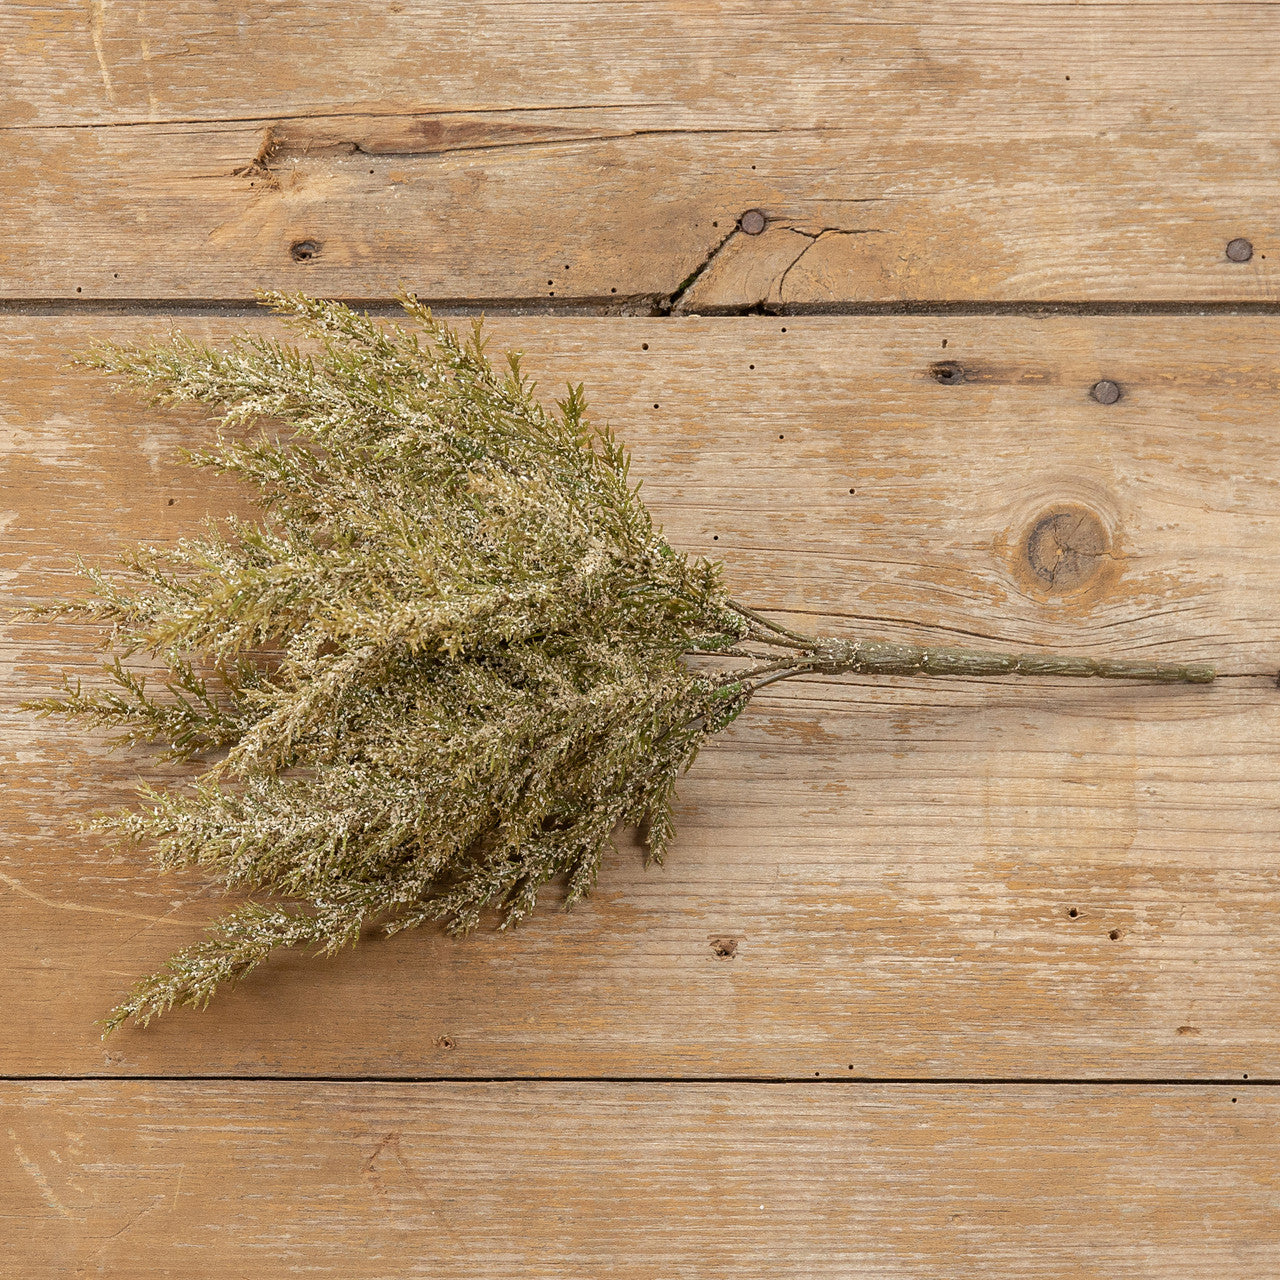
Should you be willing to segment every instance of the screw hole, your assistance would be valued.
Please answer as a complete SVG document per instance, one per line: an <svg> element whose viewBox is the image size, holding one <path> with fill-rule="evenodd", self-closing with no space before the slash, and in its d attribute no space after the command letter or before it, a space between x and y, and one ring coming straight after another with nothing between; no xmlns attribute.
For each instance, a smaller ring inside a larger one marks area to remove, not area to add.
<svg viewBox="0 0 1280 1280"><path fill-rule="evenodd" d="M856 489L851 486L848 491L850 495L856 495Z"/></svg>
<svg viewBox="0 0 1280 1280"><path fill-rule="evenodd" d="M77 286L76 290L77 294L82 292L82 288Z"/></svg>
<svg viewBox="0 0 1280 1280"><path fill-rule="evenodd" d="M785 439L785 437L784 433L779 433L779 437L777 437L781 440Z"/></svg>
<svg viewBox="0 0 1280 1280"><path fill-rule="evenodd" d="M611 288L611 293L616 294L617 292L616 286L615 288Z"/></svg>
<svg viewBox="0 0 1280 1280"><path fill-rule="evenodd" d="M660 405L658 403L654 403L653 408L655 409L659 409Z"/></svg>
<svg viewBox="0 0 1280 1280"><path fill-rule="evenodd" d="M952 361L935 362L930 366L929 373L939 384L952 385L963 382L965 375L963 367L957 363Z"/></svg>
<svg viewBox="0 0 1280 1280"><path fill-rule="evenodd" d="M1120 939L1122 933L1117 929L1112 929L1108 935L1111 941L1115 941Z"/></svg>
<svg viewBox="0 0 1280 1280"><path fill-rule="evenodd" d="M642 343L641 348L643 350L648 350L650 345L646 342L647 343Z"/></svg>
<svg viewBox="0 0 1280 1280"><path fill-rule="evenodd" d="M948 345L948 340L944 338L941 343L941 346L944 350Z"/></svg>
<svg viewBox="0 0 1280 1280"><path fill-rule="evenodd" d="M311 240L300 240L290 245L290 254L294 260L300 262L312 260L319 254L321 246L318 242Z"/></svg>
<svg viewBox="0 0 1280 1280"><path fill-rule="evenodd" d="M713 541L717 541L719 540L718 535L713 535Z"/></svg>
<svg viewBox="0 0 1280 1280"><path fill-rule="evenodd" d="M754 370L755 369L755 365L753 364L749 364L749 368L750 370Z"/></svg>
<svg viewBox="0 0 1280 1280"><path fill-rule="evenodd" d="M175 499L171 497L168 499L167 504L169 506L175 505Z"/></svg>
<svg viewBox="0 0 1280 1280"><path fill-rule="evenodd" d="M1068 910L1067 914L1071 918L1077 918L1079 914L1078 909L1073 907Z"/></svg>

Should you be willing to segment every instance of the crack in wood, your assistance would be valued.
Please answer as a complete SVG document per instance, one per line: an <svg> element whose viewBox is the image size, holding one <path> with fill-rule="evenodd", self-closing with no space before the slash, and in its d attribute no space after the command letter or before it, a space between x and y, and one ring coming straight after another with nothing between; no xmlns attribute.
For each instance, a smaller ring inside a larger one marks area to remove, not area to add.
<svg viewBox="0 0 1280 1280"><path fill-rule="evenodd" d="M823 228L815 233L807 232L800 228L792 226L785 228L798 234L810 236L810 241L784 270L779 277L776 288L778 296L781 303L786 279L790 272L823 237L830 235L845 235L849 236L869 234L879 234L888 233L883 229L861 229Z"/></svg>
<svg viewBox="0 0 1280 1280"><path fill-rule="evenodd" d="M679 315L679 303L710 267L720 253L740 231L736 221L729 231L705 256L702 262L682 281L665 301L662 309L664 314Z"/></svg>
<svg viewBox="0 0 1280 1280"><path fill-rule="evenodd" d="M639 101L635 102L573 104L534 104L518 106L471 105L463 107L391 112L363 111L304 112L294 114L199 117L178 117L163 119L0 125L0 132L46 132L62 130L153 128L163 128L177 125L216 126L243 124L266 126L272 123L333 120L430 119L438 117L477 115L500 115L648 109L677 107L684 104L672 101Z"/></svg>
<svg viewBox="0 0 1280 1280"><path fill-rule="evenodd" d="M538 148L578 143L608 142L649 136L685 136L769 133L777 131L770 129L687 128L638 128L608 133L577 133L567 132L562 136L544 139L535 139L404 150L381 150L358 143L351 144L354 152L366 155L391 158L408 157L422 157L517 148Z"/></svg>

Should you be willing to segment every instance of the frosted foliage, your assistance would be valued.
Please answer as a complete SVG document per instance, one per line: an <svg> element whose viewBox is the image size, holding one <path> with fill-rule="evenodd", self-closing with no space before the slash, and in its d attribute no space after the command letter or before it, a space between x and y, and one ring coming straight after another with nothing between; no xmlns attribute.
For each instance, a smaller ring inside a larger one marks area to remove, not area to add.
<svg viewBox="0 0 1280 1280"><path fill-rule="evenodd" d="M309 353L257 336L216 351L177 335L151 348L98 345L81 360L118 376L157 403L203 401L221 416L216 439L189 462L238 476L258 490L262 522L228 520L173 545L129 550L119 574L86 569L93 595L42 609L108 623L106 686L88 692L73 684L38 708L117 728L124 743L152 742L209 766L188 789L143 791L144 806L94 823L148 845L159 868L201 867L246 901L135 988L107 1019L108 1030L131 1016L143 1023L176 1004L204 1006L221 983L243 977L279 945L340 949L376 919L389 933L434 920L463 933L493 906L504 928L529 914L546 882L563 876L569 905L587 895L619 823L642 827L651 859L660 860L671 836L673 785L708 736L739 712L751 690L731 669L696 671L687 654L725 652L759 628L726 600L719 565L676 552L657 529L628 474L628 455L609 432L587 421L581 386L548 410L537 400L514 352L496 369L486 356L479 322L465 340L407 295L399 299L419 330L379 324L339 303L270 293L261 298L310 343ZM162 693L120 663L143 650L168 670Z"/></svg>

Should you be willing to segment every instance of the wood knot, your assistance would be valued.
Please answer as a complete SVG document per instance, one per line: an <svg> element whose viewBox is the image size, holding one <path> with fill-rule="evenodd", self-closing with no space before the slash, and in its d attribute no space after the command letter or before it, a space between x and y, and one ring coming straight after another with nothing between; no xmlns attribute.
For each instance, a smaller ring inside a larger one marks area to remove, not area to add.
<svg viewBox="0 0 1280 1280"><path fill-rule="evenodd" d="M1110 554L1110 538L1104 524L1093 512L1080 507L1054 509L1037 520L1026 537L1025 558L1037 580L1052 593L1064 593L1080 589L1091 582L1100 572L1104 558Z"/></svg>

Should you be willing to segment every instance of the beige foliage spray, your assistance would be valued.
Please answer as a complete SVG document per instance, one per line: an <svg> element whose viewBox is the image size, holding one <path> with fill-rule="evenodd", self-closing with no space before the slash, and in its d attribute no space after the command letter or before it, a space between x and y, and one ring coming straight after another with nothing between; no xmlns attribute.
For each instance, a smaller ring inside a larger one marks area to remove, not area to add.
<svg viewBox="0 0 1280 1280"><path fill-rule="evenodd" d="M29 707L117 730L120 743L160 743L169 756L208 765L189 789L142 789L143 806L87 824L148 845L159 868L199 867L246 900L130 991L104 1022L108 1032L130 1017L142 1023L178 1004L203 1007L221 984L244 977L280 945L339 950L375 920L390 934L431 920L465 933L493 906L506 927L530 913L542 885L563 876L568 906L587 894L619 824L642 827L650 860L660 862L671 840L673 786L708 737L732 721L761 687L802 673L1038 674L1211 681L1212 669L973 651L801 635L728 598L719 562L690 558L667 543L628 476L629 456L608 431L588 422L580 385L550 411L537 401L514 352L498 370L486 358L479 321L465 340L407 294L399 299L418 331L377 323L339 303L266 292L259 297L314 346L312 354L256 336L215 351L178 335L150 348L101 344L81 358L162 403L201 401L221 414L215 441L188 461L239 477L256 488L264 516L258 524L231 519L168 547L138 547L123 555L123 578L88 569L92 595L32 610L104 622L107 685L86 693L77 682ZM162 694L120 661L141 652L163 665Z"/></svg>

